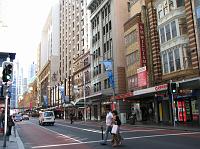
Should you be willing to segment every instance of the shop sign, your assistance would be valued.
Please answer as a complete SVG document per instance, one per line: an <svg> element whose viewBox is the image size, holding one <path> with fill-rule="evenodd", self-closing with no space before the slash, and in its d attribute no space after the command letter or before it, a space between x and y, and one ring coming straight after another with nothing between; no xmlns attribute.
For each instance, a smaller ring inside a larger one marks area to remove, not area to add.
<svg viewBox="0 0 200 149"><path fill-rule="evenodd" d="M155 91L158 91L167 90L168 84L162 84L164 85L160 85L155 87Z"/></svg>
<svg viewBox="0 0 200 149"><path fill-rule="evenodd" d="M147 66L146 50L145 40L144 25L143 23L139 23L138 25L139 29L139 33L140 47L140 61L141 67Z"/></svg>
<svg viewBox="0 0 200 149"><path fill-rule="evenodd" d="M138 87L148 86L147 85L147 75L146 66L142 67L138 69L137 68L138 80Z"/></svg>
<svg viewBox="0 0 200 149"><path fill-rule="evenodd" d="M169 85L165 84L162 84L164 85L161 85L153 87L140 90L135 91L134 90L133 95L139 95L143 94L156 92L160 91L167 90L167 86Z"/></svg>

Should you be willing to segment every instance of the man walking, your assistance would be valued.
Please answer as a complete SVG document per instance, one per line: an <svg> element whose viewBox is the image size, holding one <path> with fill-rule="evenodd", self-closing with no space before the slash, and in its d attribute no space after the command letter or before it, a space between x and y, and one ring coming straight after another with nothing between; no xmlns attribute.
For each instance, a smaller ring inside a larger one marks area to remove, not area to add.
<svg viewBox="0 0 200 149"><path fill-rule="evenodd" d="M106 125L105 136L103 142L100 144L106 145L108 137L108 134L111 133L112 127L112 123L113 115L111 111L111 109L107 109L106 121Z"/></svg>

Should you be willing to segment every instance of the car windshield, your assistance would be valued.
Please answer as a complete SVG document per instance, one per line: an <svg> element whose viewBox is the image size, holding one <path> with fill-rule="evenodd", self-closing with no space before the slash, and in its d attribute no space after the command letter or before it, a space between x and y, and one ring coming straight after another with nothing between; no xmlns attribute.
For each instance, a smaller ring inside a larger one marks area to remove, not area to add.
<svg viewBox="0 0 200 149"><path fill-rule="evenodd" d="M47 117L53 116L53 113L51 112L46 112L45 111L44 116Z"/></svg>

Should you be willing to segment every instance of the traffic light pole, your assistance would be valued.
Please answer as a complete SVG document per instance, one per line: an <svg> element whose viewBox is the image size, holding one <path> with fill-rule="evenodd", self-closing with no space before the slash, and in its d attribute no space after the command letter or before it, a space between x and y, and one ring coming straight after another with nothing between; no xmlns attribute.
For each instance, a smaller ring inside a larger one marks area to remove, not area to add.
<svg viewBox="0 0 200 149"><path fill-rule="evenodd" d="M174 128L176 125L175 120L176 116L175 109L174 98L173 93L169 93L171 94L172 104L172 114L173 124ZM171 86L172 80L170 80L170 88ZM171 89L170 90L171 92Z"/></svg>
<svg viewBox="0 0 200 149"><path fill-rule="evenodd" d="M9 86L8 88L7 83L5 84L6 88L6 92L5 105L5 112L4 116L5 114L4 121L5 119L4 124L4 138L3 147L6 147L6 140L7 130L7 126L8 118L7 120L8 116L8 99L9 99L8 94L8 90Z"/></svg>

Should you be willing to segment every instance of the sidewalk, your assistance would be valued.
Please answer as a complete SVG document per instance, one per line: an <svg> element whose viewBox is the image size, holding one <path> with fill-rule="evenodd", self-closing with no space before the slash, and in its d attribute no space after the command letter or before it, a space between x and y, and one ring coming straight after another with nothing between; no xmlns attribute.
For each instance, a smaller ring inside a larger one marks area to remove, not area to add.
<svg viewBox="0 0 200 149"><path fill-rule="evenodd" d="M188 123L186 124L175 123L177 124L174 126L171 124L160 124L144 122L136 122L136 124L134 125L128 123L124 124L123 123L121 127L126 129L129 128L140 127L153 128L170 129L175 130L192 131L200 131L200 125L196 125ZM98 126L100 127L102 124L104 128L105 126L105 121L95 121L89 120L85 121L87 122L78 120L73 123L75 123L86 124ZM56 119L56 121L63 121L69 123L70 123L70 120Z"/></svg>
<svg viewBox="0 0 200 149"><path fill-rule="evenodd" d="M14 127L12 127L12 131L10 136L8 137L7 135L6 147L3 147L4 142L3 138L4 140L2 133L0 136L0 149L24 149L24 146L19 136L17 131L14 130Z"/></svg>

